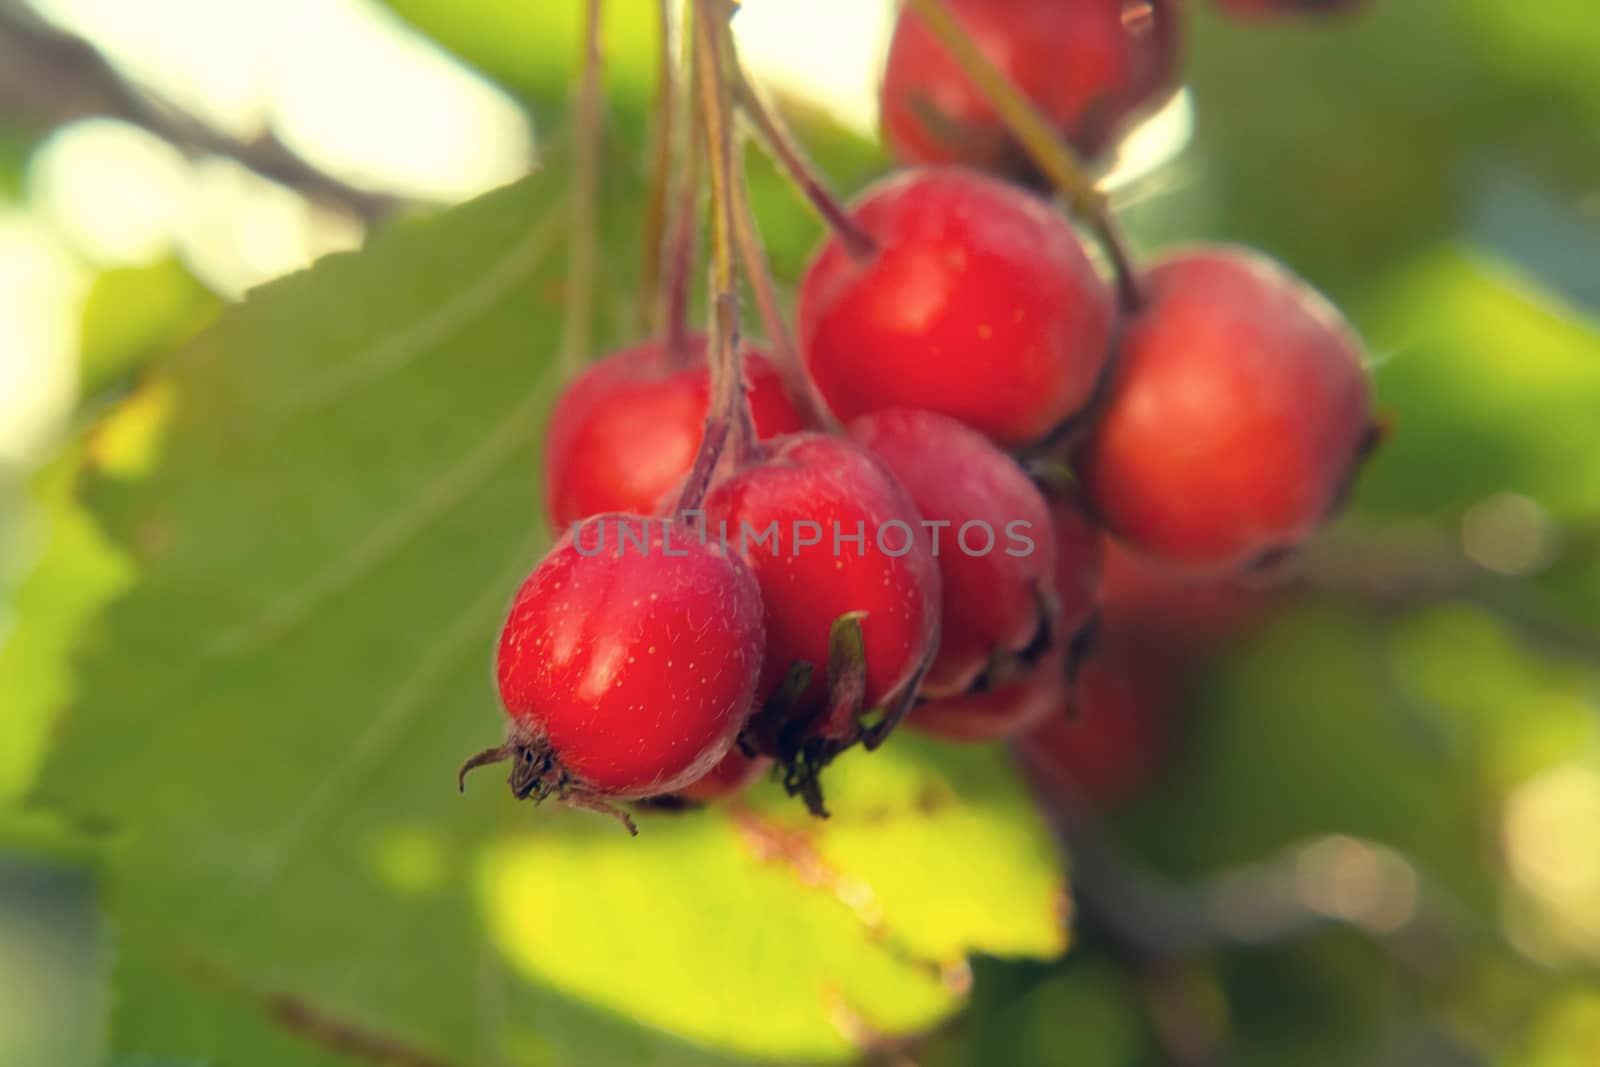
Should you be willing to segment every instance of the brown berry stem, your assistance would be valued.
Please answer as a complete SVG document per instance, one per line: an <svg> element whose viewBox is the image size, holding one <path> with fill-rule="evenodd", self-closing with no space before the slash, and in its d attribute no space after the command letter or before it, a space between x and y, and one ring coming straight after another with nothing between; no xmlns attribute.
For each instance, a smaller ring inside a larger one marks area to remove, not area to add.
<svg viewBox="0 0 1600 1067"><path fill-rule="evenodd" d="M560 360L563 371L569 376L582 365L590 350L597 265L596 216L600 114L600 78L602 62L601 29L601 0L586 0L582 65L576 99L572 178L572 219Z"/></svg>
<svg viewBox="0 0 1600 1067"><path fill-rule="evenodd" d="M664 308L660 286L668 233L668 208L678 105L677 48L674 37L671 7L673 0L657 0L658 42L657 59L658 65L649 171L649 181L643 229L643 256L640 292L646 295L639 303L641 325L645 333L652 333L660 326Z"/></svg>
<svg viewBox="0 0 1600 1067"><path fill-rule="evenodd" d="M732 45L729 23L733 9L728 0L695 0L694 74L707 153L711 208L709 290L711 405L703 440L679 501L679 512L699 509L725 447L731 440L736 454L750 447L755 439L741 365L735 252L732 237L734 167L731 88L727 74Z"/></svg>
<svg viewBox="0 0 1600 1067"><path fill-rule="evenodd" d="M994 109L1012 135L1054 185L1072 211L1095 233L1115 273L1119 301L1125 311L1135 311L1143 302L1142 288L1127 242L1111 211L1109 201L1079 157L1032 102L991 62L942 0L904 0L943 46Z"/></svg>
<svg viewBox="0 0 1600 1067"><path fill-rule="evenodd" d="M848 212L826 185L818 169L805 155L798 142L760 91L737 65L734 72L740 109L755 129L768 152L800 190L853 258L864 259L876 251L876 240L851 218Z"/></svg>
<svg viewBox="0 0 1600 1067"><path fill-rule="evenodd" d="M783 313L776 284L750 200L747 183L740 173L734 183L733 228L743 271L751 286L764 326L792 400L800 407L809 425L838 430L837 421L815 393L803 371L796 343Z"/></svg>
<svg viewBox="0 0 1600 1067"><path fill-rule="evenodd" d="M703 124L691 85L684 85L679 103L688 133L675 189L671 201L659 296L663 324L664 344L669 360L674 366L683 367L689 363L689 307L693 269L697 256L699 233L698 205L701 181L701 144ZM685 42L685 49L692 54L694 43L692 39ZM685 17L689 22L689 5L685 4Z"/></svg>

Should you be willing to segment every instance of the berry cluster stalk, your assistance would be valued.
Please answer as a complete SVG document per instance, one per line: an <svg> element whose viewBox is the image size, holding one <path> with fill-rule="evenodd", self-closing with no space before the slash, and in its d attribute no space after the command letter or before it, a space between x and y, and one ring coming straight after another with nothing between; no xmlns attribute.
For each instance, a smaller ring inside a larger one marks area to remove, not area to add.
<svg viewBox="0 0 1600 1067"><path fill-rule="evenodd" d="M837 421L815 393L802 368L797 345L783 313L775 281L750 201L747 183L740 173L734 183L735 202L733 216L734 234L744 274L751 286L767 336L775 354L791 399L804 411L809 425L837 428Z"/></svg>
<svg viewBox="0 0 1600 1067"><path fill-rule="evenodd" d="M711 338L709 361L711 376L711 403L704 436L679 502L680 512L699 508L725 447L732 441L736 454L753 446L755 436L739 358L739 334L735 251L733 245L733 187L736 179L733 155L732 100L727 72L731 65L733 48L729 24L733 9L728 0L695 0L694 75L707 154L711 205L709 286Z"/></svg>
<svg viewBox="0 0 1600 1067"><path fill-rule="evenodd" d="M641 323L646 333L652 333L659 327L664 308L660 295L660 283L668 230L667 210L671 190L670 181L678 104L676 43L674 38L671 7L673 0L657 0L658 38L658 67L649 171L650 175L644 221L641 291L646 296L639 303Z"/></svg>
<svg viewBox="0 0 1600 1067"><path fill-rule="evenodd" d="M1125 311L1134 311L1144 302L1141 287L1126 241L1112 214L1108 198L1097 186L1082 162L1035 105L989 60L942 0L905 0L991 105L1012 134L1067 201L1072 211L1094 231L1112 265L1116 280L1119 301Z"/></svg>
<svg viewBox="0 0 1600 1067"><path fill-rule="evenodd" d="M734 68L740 110L754 127L768 152L790 177L853 258L862 259L869 257L876 249L876 241L853 220L827 187L817 168L806 157L797 140L789 131L773 108L739 67Z"/></svg>
<svg viewBox="0 0 1600 1067"><path fill-rule="evenodd" d="M600 112L600 79L602 56L600 35L601 0L587 0L585 8L584 51L576 104L573 167L573 212L560 360L564 374L572 375L588 357L590 347L597 262L596 214Z"/></svg>
<svg viewBox="0 0 1600 1067"><path fill-rule="evenodd" d="M675 190L671 194L670 213L666 228L664 258L658 296L663 324L664 346L671 364L683 368L689 361L689 304L693 269L697 254L699 233L698 216L703 121L697 106L693 68L694 41L692 35L684 44L683 64L691 68L689 77L693 84L686 86L685 99L673 102L685 122L688 134ZM693 25L692 0L684 0L684 25Z"/></svg>

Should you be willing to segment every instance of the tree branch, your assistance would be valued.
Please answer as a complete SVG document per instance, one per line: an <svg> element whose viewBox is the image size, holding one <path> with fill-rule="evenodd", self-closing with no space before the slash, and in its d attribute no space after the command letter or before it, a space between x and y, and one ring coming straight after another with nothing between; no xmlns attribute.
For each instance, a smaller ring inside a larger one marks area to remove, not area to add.
<svg viewBox="0 0 1600 1067"><path fill-rule="evenodd" d="M269 132L248 141L231 137L139 89L87 42L72 34L58 30L13 1L0 0L0 112L46 130L78 118L99 116L119 119L144 129L191 156L216 155L232 159L259 175L294 189L310 199L339 207L370 224L386 216L399 202L391 196L355 187L310 165Z"/></svg>

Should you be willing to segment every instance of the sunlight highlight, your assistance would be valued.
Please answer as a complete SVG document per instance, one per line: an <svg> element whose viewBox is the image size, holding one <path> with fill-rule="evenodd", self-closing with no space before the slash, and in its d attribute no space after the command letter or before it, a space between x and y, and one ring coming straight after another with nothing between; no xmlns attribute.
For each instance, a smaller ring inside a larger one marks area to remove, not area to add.
<svg viewBox="0 0 1600 1067"><path fill-rule="evenodd" d="M0 463L22 464L43 453L75 404L78 386L78 321L89 278L59 239L34 218L0 209Z"/></svg>
<svg viewBox="0 0 1600 1067"><path fill-rule="evenodd" d="M118 120L91 118L62 126L35 150L28 171L29 198L35 209L64 234L77 251L97 267L145 266L169 254L190 193L190 165L174 147L141 129Z"/></svg>

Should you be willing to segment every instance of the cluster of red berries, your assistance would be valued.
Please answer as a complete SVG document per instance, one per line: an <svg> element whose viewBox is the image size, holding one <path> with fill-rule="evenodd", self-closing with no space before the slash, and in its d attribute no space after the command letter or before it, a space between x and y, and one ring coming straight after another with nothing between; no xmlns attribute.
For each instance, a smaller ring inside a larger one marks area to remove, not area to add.
<svg viewBox="0 0 1600 1067"><path fill-rule="evenodd" d="M1120 302L1071 225L1044 199L978 169L1016 176L1009 139L909 11L897 30L883 92L889 141L913 166L865 190L811 260L796 297L800 368L785 368L758 350L740 353L748 416L718 420L704 336L640 344L602 358L568 386L551 420L545 457L548 516L563 535L518 591L499 644L498 678L511 736L462 768L510 758L512 792L623 813L611 802L667 797L703 801L732 794L775 762L788 789L822 814L819 772L849 746L878 747L900 722L952 741L991 741L1068 721L1076 670L1097 610L1107 536L1152 567L1206 577L1244 573L1295 549L1335 510L1374 434L1361 345L1334 307L1272 260L1236 247L1193 247L1148 264ZM1164 0L991 0L951 4L978 42L1009 62L1008 74L1082 151L1097 152L1174 84L1171 14ZM711 431L742 436L697 488L691 476Z"/></svg>

